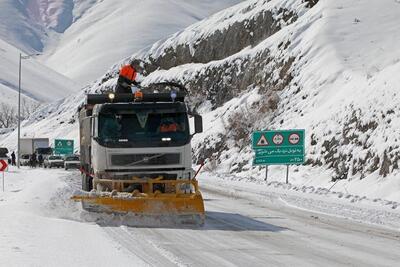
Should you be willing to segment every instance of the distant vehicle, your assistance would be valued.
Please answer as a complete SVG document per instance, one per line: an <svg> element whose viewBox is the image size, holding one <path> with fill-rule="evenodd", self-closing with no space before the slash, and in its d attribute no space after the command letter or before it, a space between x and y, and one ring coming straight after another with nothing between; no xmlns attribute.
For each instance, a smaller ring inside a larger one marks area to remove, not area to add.
<svg viewBox="0 0 400 267"><path fill-rule="evenodd" d="M37 155L44 155L42 156L48 155L52 155L53 153L53 149L50 147L39 147L41 148L36 148L35 151Z"/></svg>
<svg viewBox="0 0 400 267"><path fill-rule="evenodd" d="M80 167L80 160L79 156L75 155L70 155L72 156L67 156L65 157L64 166L65 170L72 169L72 168L77 169L81 168Z"/></svg>
<svg viewBox="0 0 400 267"><path fill-rule="evenodd" d="M20 141L20 154L32 154L39 148L49 148L49 139L47 138L21 138Z"/></svg>
<svg viewBox="0 0 400 267"><path fill-rule="evenodd" d="M21 154L20 165L23 166L28 166L29 164L30 159L30 155L28 154L23 154L22 156Z"/></svg>
<svg viewBox="0 0 400 267"><path fill-rule="evenodd" d="M7 155L9 151L8 150L7 148L1 147L0 150L0 159L7 161L9 164L11 161L11 159L7 156L9 155Z"/></svg>
<svg viewBox="0 0 400 267"><path fill-rule="evenodd" d="M0 158L8 158L8 155L7 157L8 152L9 152L7 148L3 147L0 147Z"/></svg>
<svg viewBox="0 0 400 267"><path fill-rule="evenodd" d="M60 156L48 155L50 156L45 157L44 162L44 168L51 168L55 167L60 168L64 167L64 161L62 157Z"/></svg>

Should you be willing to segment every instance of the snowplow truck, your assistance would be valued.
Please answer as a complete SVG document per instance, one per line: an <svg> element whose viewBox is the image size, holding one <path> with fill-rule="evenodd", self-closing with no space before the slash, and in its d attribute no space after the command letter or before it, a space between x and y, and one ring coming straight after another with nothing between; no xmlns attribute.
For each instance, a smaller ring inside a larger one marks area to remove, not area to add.
<svg viewBox="0 0 400 267"><path fill-rule="evenodd" d="M84 209L91 211L117 213L132 213L136 215L178 216L200 225L204 223L205 214L203 200L192 167L192 161L191 140L194 134L202 132L202 117L197 114L191 114L185 103L185 92L173 91L165 93L145 93L138 91L134 94L88 94L86 103L79 110L82 192L73 197L76 201L81 201ZM190 129L189 122L194 125L194 129Z"/></svg>

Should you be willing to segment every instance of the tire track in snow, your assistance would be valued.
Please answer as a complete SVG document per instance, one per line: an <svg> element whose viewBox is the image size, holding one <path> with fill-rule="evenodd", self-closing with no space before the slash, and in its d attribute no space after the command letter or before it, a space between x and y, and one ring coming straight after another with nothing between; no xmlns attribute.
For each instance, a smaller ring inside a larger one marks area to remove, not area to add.
<svg viewBox="0 0 400 267"><path fill-rule="evenodd" d="M128 234L133 238L138 237L142 240L146 240L147 243L156 250L159 254L160 255L167 259L176 266L190 266L190 264L185 263L182 259L177 256L172 252L164 248L159 244L153 241L148 238L152 235L155 230L142 228L130 228L123 226L125 227L122 227L127 234Z"/></svg>
<svg viewBox="0 0 400 267"><path fill-rule="evenodd" d="M103 227L103 230L111 237L122 246L130 252L141 259L148 266L191 266L185 263L181 259L171 252L162 247L150 239L152 233L150 229L140 228L131 228L124 226L118 227ZM148 232L148 235L143 233Z"/></svg>

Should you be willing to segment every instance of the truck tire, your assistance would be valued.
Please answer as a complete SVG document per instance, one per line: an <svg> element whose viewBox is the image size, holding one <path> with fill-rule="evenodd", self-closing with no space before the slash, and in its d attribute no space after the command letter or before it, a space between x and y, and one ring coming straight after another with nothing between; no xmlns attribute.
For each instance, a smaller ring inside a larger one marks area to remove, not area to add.
<svg viewBox="0 0 400 267"><path fill-rule="evenodd" d="M93 178L85 174L82 174L82 190L89 192L93 189L92 184L92 182Z"/></svg>

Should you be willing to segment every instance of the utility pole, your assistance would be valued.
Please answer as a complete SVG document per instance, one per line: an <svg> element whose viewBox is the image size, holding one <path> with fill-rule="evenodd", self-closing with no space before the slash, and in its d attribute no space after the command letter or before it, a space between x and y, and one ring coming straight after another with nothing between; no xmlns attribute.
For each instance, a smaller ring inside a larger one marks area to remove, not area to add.
<svg viewBox="0 0 400 267"><path fill-rule="evenodd" d="M21 84L22 64L22 59L28 59L33 56L37 56L42 54L36 53L38 54L33 54L25 56L21 55L23 54L21 52L19 55L19 75L18 94L18 129L17 152L17 168L20 168L20 155L21 157L20 148L20 144L21 134L20 130L21 118Z"/></svg>
<svg viewBox="0 0 400 267"><path fill-rule="evenodd" d="M20 122L21 118L20 118L21 100L21 73L22 65L21 67L22 59L22 55L20 52L19 57L19 77L18 96L18 132L17 151L17 168L20 168L20 129Z"/></svg>

